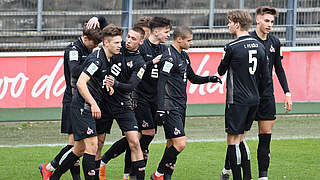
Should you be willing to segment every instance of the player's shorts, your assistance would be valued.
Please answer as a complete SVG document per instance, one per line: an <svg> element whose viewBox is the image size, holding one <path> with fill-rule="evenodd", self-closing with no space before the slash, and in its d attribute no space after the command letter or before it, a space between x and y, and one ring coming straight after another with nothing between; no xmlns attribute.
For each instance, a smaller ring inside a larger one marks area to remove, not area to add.
<svg viewBox="0 0 320 180"><path fill-rule="evenodd" d="M71 105L71 113L72 125L74 136L74 140L77 141L83 140L83 139L92 137L97 136L96 124L95 120L96 121L92 116L91 108L89 104L85 103L84 107L74 106Z"/></svg>
<svg viewBox="0 0 320 180"><path fill-rule="evenodd" d="M232 134L236 135L245 133L243 132L245 131L249 131L256 116L258 105L246 105L230 104L226 104L225 113L225 130L228 134Z"/></svg>
<svg viewBox="0 0 320 180"><path fill-rule="evenodd" d="M270 96L272 97L264 97L260 99L260 103L258 107L258 111L255 120L275 120L276 118L276 109L275 100L274 96Z"/></svg>
<svg viewBox="0 0 320 180"><path fill-rule="evenodd" d="M180 137L185 136L184 128L185 126L185 111L172 110L171 112L170 110L168 115L166 115L166 119L163 125L166 139L170 139Z"/></svg>
<svg viewBox="0 0 320 180"><path fill-rule="evenodd" d="M71 133L73 133L72 126L71 116L70 105L72 103L63 103L62 111L61 126L61 133L73 134Z"/></svg>
<svg viewBox="0 0 320 180"><path fill-rule="evenodd" d="M135 114L132 110L128 110L121 113L115 113L114 112L113 117L117 122L122 132L131 131L139 131L137 121L135 115Z"/></svg>
<svg viewBox="0 0 320 180"><path fill-rule="evenodd" d="M96 126L97 134L102 134L107 133L105 134L110 134L111 128L113 123L113 119L112 116L109 115L103 112L103 110L100 111L102 111L101 118L102 119L98 119L94 120L96 121Z"/></svg>
<svg viewBox="0 0 320 180"><path fill-rule="evenodd" d="M134 110L140 132L142 130L155 129L156 127L155 123L154 122L154 118L156 114L157 109L156 106L150 103L138 101L137 104L137 105Z"/></svg>

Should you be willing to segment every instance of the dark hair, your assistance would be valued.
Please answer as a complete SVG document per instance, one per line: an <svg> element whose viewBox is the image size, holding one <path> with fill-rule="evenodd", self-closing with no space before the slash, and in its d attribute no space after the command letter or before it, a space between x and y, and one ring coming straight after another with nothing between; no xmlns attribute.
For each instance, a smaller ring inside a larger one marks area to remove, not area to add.
<svg viewBox="0 0 320 180"><path fill-rule="evenodd" d="M233 10L229 12L228 13L227 18L233 22L236 23L238 22L240 24L240 28L243 30L244 30L248 31L252 23L252 18L250 14L246 11L242 10Z"/></svg>
<svg viewBox="0 0 320 180"><path fill-rule="evenodd" d="M256 10L256 15L260 15L269 14L275 16L279 15L278 14L278 11L276 9L269 6L260 6L262 7L258 7Z"/></svg>
<svg viewBox="0 0 320 180"><path fill-rule="evenodd" d="M111 24L107 25L107 26L103 28L102 32L103 36L103 39L110 37L118 36L122 36L123 34L123 30L122 28L117 26L113 24Z"/></svg>
<svg viewBox="0 0 320 180"><path fill-rule="evenodd" d="M178 37L182 37L180 38L185 39L188 35L192 34L192 30L188 27L183 25L182 26L178 26L174 31L173 34L173 38L175 41Z"/></svg>
<svg viewBox="0 0 320 180"><path fill-rule="evenodd" d="M171 27L171 20L168 19L163 17L156 17L158 16L154 17L150 20L149 24L151 32L156 28L169 27L171 30L172 25Z"/></svg>
<svg viewBox="0 0 320 180"><path fill-rule="evenodd" d="M143 27L137 26L135 26L130 29L132 30L139 33L142 41L143 38L144 40L145 31L141 28Z"/></svg>
<svg viewBox="0 0 320 180"><path fill-rule="evenodd" d="M101 28L89 29L85 26L87 25L85 23L83 30L83 36L87 36L89 40L93 40L96 44L99 44L102 40L102 33L100 29Z"/></svg>
<svg viewBox="0 0 320 180"><path fill-rule="evenodd" d="M134 26L138 26L144 28L142 27L150 28L149 23L152 18L153 17L147 16L143 16L139 18L137 22Z"/></svg>

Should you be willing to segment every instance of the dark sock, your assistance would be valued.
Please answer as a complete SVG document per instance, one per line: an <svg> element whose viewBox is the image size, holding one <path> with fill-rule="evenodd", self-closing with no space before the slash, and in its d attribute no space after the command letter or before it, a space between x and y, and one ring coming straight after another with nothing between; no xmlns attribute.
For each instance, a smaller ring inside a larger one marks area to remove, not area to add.
<svg viewBox="0 0 320 180"><path fill-rule="evenodd" d="M95 172L96 174L95 169L96 166L95 161L95 155L93 155L85 153L83 157L82 165L83 167L83 171L85 179L86 180L95 180Z"/></svg>
<svg viewBox="0 0 320 180"><path fill-rule="evenodd" d="M145 164L144 160L138 160L140 161L136 161L132 162L132 171L133 171L135 175L137 180L144 180L145 176Z"/></svg>
<svg viewBox="0 0 320 180"><path fill-rule="evenodd" d="M269 169L270 157L270 150L271 134L259 134L259 142L257 152L258 165L259 173L259 177L267 177L268 167Z"/></svg>
<svg viewBox="0 0 320 180"><path fill-rule="evenodd" d="M99 171L101 159L99 160L95 160L95 180L99 180Z"/></svg>
<svg viewBox="0 0 320 180"><path fill-rule="evenodd" d="M50 163L55 169L59 166L59 162L62 156L67 152L74 146L72 145L68 145L64 147L60 150L60 151L56 156Z"/></svg>
<svg viewBox="0 0 320 180"><path fill-rule="evenodd" d="M166 149L160 162L157 170L159 173L166 174L172 174L175 166L175 163L180 152L173 146L173 145Z"/></svg>
<svg viewBox="0 0 320 180"><path fill-rule="evenodd" d="M142 135L141 139L140 140L140 145L143 153L144 161L145 159L145 164L147 164L148 157L149 153L149 149L148 148L150 144L154 137L155 136L146 135Z"/></svg>
<svg viewBox="0 0 320 180"><path fill-rule="evenodd" d="M240 164L241 166L241 154L238 143L235 145L228 145L227 154L230 164L230 165L232 172L233 176L233 180L242 180L241 169Z"/></svg>
<svg viewBox="0 0 320 180"><path fill-rule="evenodd" d="M131 170L132 163L131 162L131 152L130 148L128 148L125 153L125 162L124 173L127 174L131 174L133 177L134 175Z"/></svg>
<svg viewBox="0 0 320 180"><path fill-rule="evenodd" d="M125 137L121 139L114 143L107 151L107 152L103 153L105 154L103 155L101 160L106 164L112 159L117 157L117 156L121 154L129 147L127 139Z"/></svg>
<svg viewBox="0 0 320 180"><path fill-rule="evenodd" d="M73 178L73 180L81 180L80 173L80 159L79 159L74 163L73 167L70 168L70 171Z"/></svg>
<svg viewBox="0 0 320 180"><path fill-rule="evenodd" d="M223 167L227 170L230 170L231 169L229 160L226 152L225 162L225 166Z"/></svg>
<svg viewBox="0 0 320 180"><path fill-rule="evenodd" d="M243 180L251 180L252 176L251 175L250 156L250 152L248 147L245 141L241 141L239 146L241 154L241 165L243 172Z"/></svg>
<svg viewBox="0 0 320 180"><path fill-rule="evenodd" d="M66 156L66 158L62 160L62 162L53 173L51 177L50 176L50 180L59 180L62 175L68 170L73 167L73 166L75 163L79 158L79 157L75 155L72 151L71 149L70 151L66 152L69 154L65 154Z"/></svg>

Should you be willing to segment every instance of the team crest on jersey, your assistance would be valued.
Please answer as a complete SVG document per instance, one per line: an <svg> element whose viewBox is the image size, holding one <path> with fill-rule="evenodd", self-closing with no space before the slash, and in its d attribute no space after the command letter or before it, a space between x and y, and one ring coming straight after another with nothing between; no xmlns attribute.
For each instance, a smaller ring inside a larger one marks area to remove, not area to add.
<svg viewBox="0 0 320 180"><path fill-rule="evenodd" d="M73 50L69 52L69 60L72 61L78 61L78 51Z"/></svg>
<svg viewBox="0 0 320 180"><path fill-rule="evenodd" d="M133 63L134 62L130 61L128 63L127 61L127 66L131 68L133 67Z"/></svg>
<svg viewBox="0 0 320 180"><path fill-rule="evenodd" d="M88 173L89 176L95 176L95 171L94 170L90 170Z"/></svg>
<svg viewBox="0 0 320 180"><path fill-rule="evenodd" d="M93 134L93 130L92 129L88 127L87 132L88 135Z"/></svg>
<svg viewBox="0 0 320 180"><path fill-rule="evenodd" d="M147 127L149 126L147 122L143 120L142 127L146 128Z"/></svg>
<svg viewBox="0 0 320 180"><path fill-rule="evenodd" d="M270 51L271 52L275 52L275 50L273 46L271 44Z"/></svg>
<svg viewBox="0 0 320 180"><path fill-rule="evenodd" d="M181 134L181 131L179 129L175 128L174 132L174 136L175 135Z"/></svg>

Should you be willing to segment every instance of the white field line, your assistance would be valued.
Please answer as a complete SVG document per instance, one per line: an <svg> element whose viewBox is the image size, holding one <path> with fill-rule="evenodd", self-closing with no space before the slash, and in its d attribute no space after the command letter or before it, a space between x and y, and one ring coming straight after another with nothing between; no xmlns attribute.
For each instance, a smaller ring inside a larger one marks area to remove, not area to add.
<svg viewBox="0 0 320 180"><path fill-rule="evenodd" d="M64 146L67 144L19 144L17 145L0 145L0 148L13 148L30 147L53 147L60 146ZM320 139L320 136L297 136L293 137L280 137L272 138L272 140L288 140L307 139ZM199 142L224 142L227 140L223 138L219 138L217 139L196 139L188 140L186 141L190 143ZM152 142L154 144L160 144L165 143L165 140L157 140ZM256 141L259 139L257 138L246 138L246 140L251 140ZM107 145L111 145L115 142L106 142L103 144Z"/></svg>

